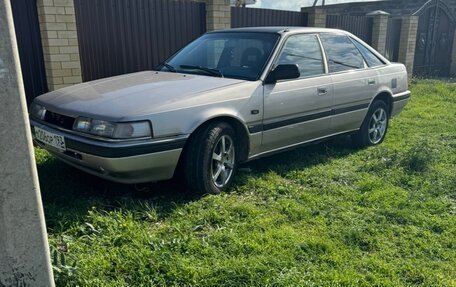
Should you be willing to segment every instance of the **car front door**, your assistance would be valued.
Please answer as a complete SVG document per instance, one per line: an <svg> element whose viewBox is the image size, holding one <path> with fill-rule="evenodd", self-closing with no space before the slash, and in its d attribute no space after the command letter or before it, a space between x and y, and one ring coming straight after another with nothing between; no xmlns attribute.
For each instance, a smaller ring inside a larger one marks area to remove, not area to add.
<svg viewBox="0 0 456 287"><path fill-rule="evenodd" d="M264 109L263 130L262 151L264 152L298 144L307 141L324 136L328 133L330 125L331 108L333 99L333 91L331 77L327 73L321 45L317 35L311 34L299 34L288 37L273 67L283 64L297 64L300 72L300 78L280 81L274 84L264 84Z"/></svg>

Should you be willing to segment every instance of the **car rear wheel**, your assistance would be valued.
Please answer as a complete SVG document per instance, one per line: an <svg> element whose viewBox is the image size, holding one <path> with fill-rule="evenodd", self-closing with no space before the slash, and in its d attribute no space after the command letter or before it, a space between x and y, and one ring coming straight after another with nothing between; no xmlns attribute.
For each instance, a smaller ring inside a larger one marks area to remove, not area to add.
<svg viewBox="0 0 456 287"><path fill-rule="evenodd" d="M384 139L386 135L388 127L389 121L389 114L387 106L384 101L378 100L373 102L366 116L360 129L352 138L355 144L362 147L365 146L372 146L380 144Z"/></svg>
<svg viewBox="0 0 456 287"><path fill-rule="evenodd" d="M190 140L189 145L186 151L184 165L184 171L187 186L192 192L201 193L219 194L229 188L236 172L237 168L237 148L236 135L234 130L229 124L222 122L212 123L207 126L202 128L195 133Z"/></svg>

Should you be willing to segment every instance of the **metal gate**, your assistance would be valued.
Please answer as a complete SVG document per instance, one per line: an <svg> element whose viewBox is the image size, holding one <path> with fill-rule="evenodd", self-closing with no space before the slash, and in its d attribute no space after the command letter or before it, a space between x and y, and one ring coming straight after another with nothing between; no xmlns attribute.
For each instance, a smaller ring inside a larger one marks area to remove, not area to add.
<svg viewBox="0 0 456 287"><path fill-rule="evenodd" d="M419 19L415 57L414 72L416 75L429 76L436 76L445 77L450 75L451 57L455 27L455 19L450 10L443 0L434 0L427 3L419 10L414 15L419 15Z"/></svg>
<svg viewBox="0 0 456 287"><path fill-rule="evenodd" d="M15 0L11 2L17 42L21 67L23 81L26 97L28 104L36 97L48 91L45 70L38 17L37 12L36 0Z"/></svg>
<svg viewBox="0 0 456 287"><path fill-rule="evenodd" d="M96 0L74 0L83 82L111 76L145 70L152 70L174 53L206 31L205 12L205 4L186 0Z"/></svg>

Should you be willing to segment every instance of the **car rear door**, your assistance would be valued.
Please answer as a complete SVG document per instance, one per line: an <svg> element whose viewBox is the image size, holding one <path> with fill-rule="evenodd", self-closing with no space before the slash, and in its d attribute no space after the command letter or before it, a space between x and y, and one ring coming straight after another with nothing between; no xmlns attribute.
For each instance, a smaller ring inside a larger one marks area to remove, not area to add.
<svg viewBox="0 0 456 287"><path fill-rule="evenodd" d="M365 116L371 100L375 95L378 89L378 79L377 70L369 68L362 55L358 49L349 37L343 34L321 33L320 38L322 43L327 57L329 71L331 75L334 89L334 99L332 111L333 115L331 121L330 134L336 134L359 129Z"/></svg>
<svg viewBox="0 0 456 287"><path fill-rule="evenodd" d="M326 135L329 130L333 91L331 77L327 74L324 56L318 36L313 34L299 34L288 37L273 67L282 64L297 64L301 74L300 78L296 79L279 81L274 84L265 84L264 89L264 109L263 130L262 151L269 151L311 140Z"/></svg>

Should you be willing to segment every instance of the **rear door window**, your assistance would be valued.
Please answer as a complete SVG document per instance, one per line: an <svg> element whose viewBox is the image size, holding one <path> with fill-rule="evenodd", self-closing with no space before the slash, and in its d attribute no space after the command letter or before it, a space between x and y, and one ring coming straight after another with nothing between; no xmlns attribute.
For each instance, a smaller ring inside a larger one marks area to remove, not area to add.
<svg viewBox="0 0 456 287"><path fill-rule="evenodd" d="M384 65L383 61L382 61L374 54L367 48L365 46L354 39L351 39L355 45L361 53L367 63L369 67L375 67Z"/></svg>
<svg viewBox="0 0 456 287"><path fill-rule="evenodd" d="M344 35L328 34L324 33L320 35L323 46L326 52L328 63L330 73L340 72L344 71L364 68L365 66L364 60L360 52L348 37Z"/></svg>

